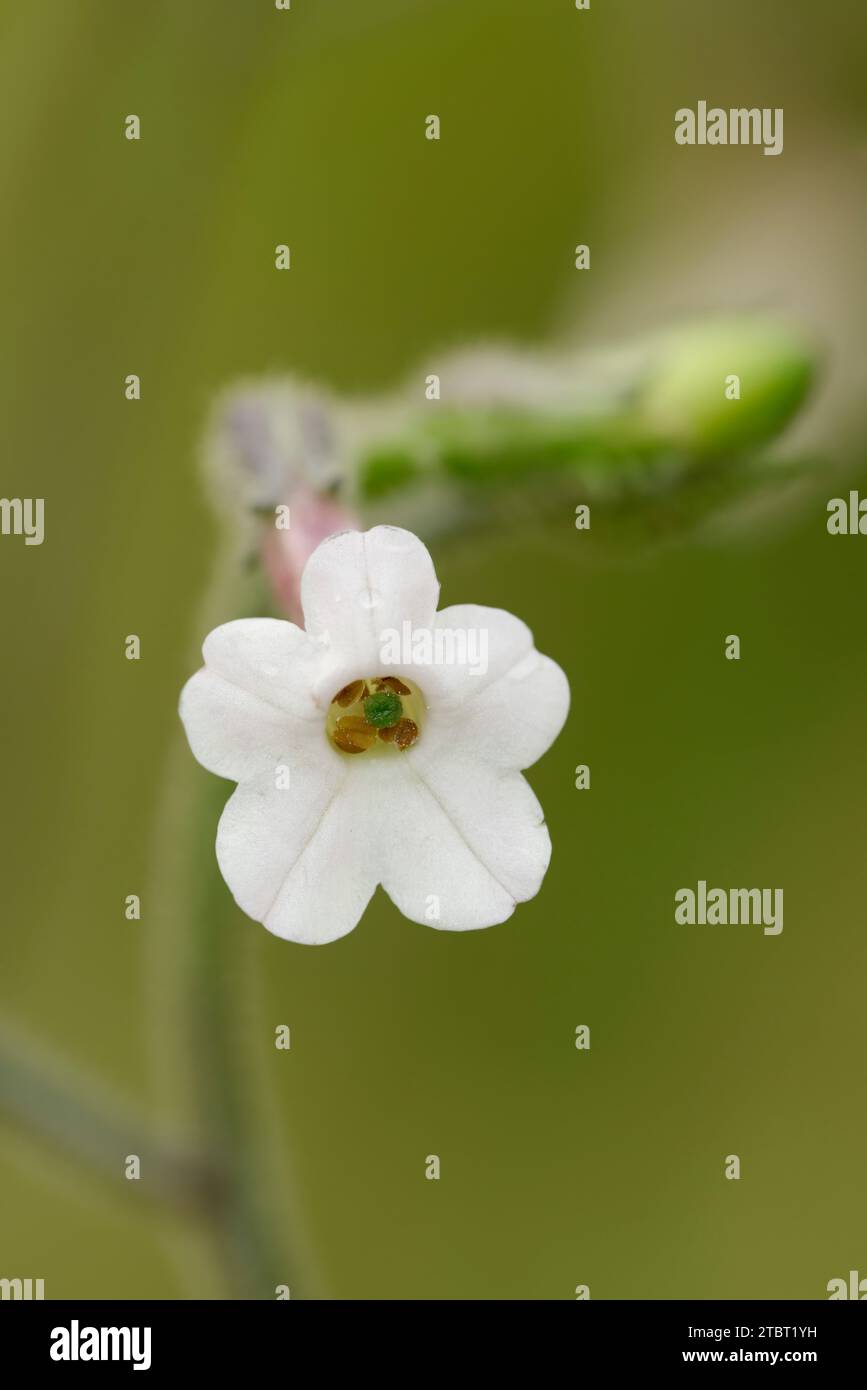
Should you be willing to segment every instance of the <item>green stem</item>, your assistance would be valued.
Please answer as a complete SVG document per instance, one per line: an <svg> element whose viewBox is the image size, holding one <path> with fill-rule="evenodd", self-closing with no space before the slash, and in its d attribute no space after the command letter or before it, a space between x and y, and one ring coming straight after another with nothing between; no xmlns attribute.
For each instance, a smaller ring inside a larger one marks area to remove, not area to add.
<svg viewBox="0 0 867 1390"><path fill-rule="evenodd" d="M196 1147L215 1156L226 1175L225 1200L209 1214L209 1231L217 1249L227 1295L236 1298L271 1299L278 1285L289 1285L293 1297L310 1292L313 1284L307 1252L301 1258L298 1206L283 1216L292 1194L281 1154L279 1170L267 1127L261 1077L256 1072L256 1041L242 1025L252 1015L244 999L246 986L258 977L258 963L249 925L243 921L219 872L214 849L218 818L233 787L196 766L179 726L168 762L150 894L152 919L151 1006L158 1089L163 1105L195 1131ZM240 552L230 546L221 559L197 623L197 642L216 624L269 610L260 575L245 573Z"/></svg>
<svg viewBox="0 0 867 1390"><path fill-rule="evenodd" d="M146 1179L139 1189L146 1199L169 1206L187 1215L211 1214L221 1206L226 1188L226 1174L204 1156L189 1149L180 1139L159 1135L141 1120L129 1103L110 1092L97 1081L52 1059L34 1060L35 1044L4 1029L0 1032L0 1114L18 1132L64 1155L95 1179L114 1181L120 1195L125 1157L132 1154L139 1156Z"/></svg>

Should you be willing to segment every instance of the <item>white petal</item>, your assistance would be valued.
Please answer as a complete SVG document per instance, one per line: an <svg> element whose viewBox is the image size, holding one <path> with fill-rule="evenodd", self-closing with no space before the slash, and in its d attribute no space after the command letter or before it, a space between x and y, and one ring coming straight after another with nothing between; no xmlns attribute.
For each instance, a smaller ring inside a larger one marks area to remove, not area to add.
<svg viewBox="0 0 867 1390"><path fill-rule="evenodd" d="M466 649L475 660L467 660L454 664L448 661L436 665L433 673L438 682L438 700L453 706L476 698L480 692L514 668L534 650L532 633L524 622L505 610L469 604L447 607L436 614L435 631L470 634Z"/></svg>
<svg viewBox="0 0 867 1390"><path fill-rule="evenodd" d="M307 671L313 659L306 634L291 624L269 619L250 619L229 623L211 632L202 647L206 665L187 682L180 699L180 713L193 753L201 764L219 775L242 781L273 771L278 764L291 761L293 749L320 736L324 716L312 698Z"/></svg>
<svg viewBox="0 0 867 1390"><path fill-rule="evenodd" d="M342 532L324 541L309 559L302 578L301 594L307 632L331 659L317 686L317 695L327 701L348 679L374 675L382 665L382 653L389 631L401 632L403 622L428 629L433 624L439 589L431 557L422 542L409 531L381 525L367 532Z"/></svg>
<svg viewBox="0 0 867 1390"><path fill-rule="evenodd" d="M230 622L213 630L204 641L203 652L206 666L266 703L306 719L319 718L319 712L310 690L312 669L317 656L306 633L292 623L272 618L251 618Z"/></svg>
<svg viewBox="0 0 867 1390"><path fill-rule="evenodd" d="M278 790L267 782L237 788L220 819L217 838L217 858L224 877L240 907L277 936L307 944L321 944L336 940L354 929L376 887L376 876L370 864L369 842L371 815L352 793L356 778L349 761L325 746L325 758L294 768L289 790Z"/></svg>
<svg viewBox="0 0 867 1390"><path fill-rule="evenodd" d="M425 752L436 755L482 760L499 768L517 770L530 767L549 749L563 727L569 708L570 696L567 678L559 666L533 649L511 669L456 708L434 704L430 709L424 732Z"/></svg>
<svg viewBox="0 0 867 1390"><path fill-rule="evenodd" d="M567 678L558 665L535 650L531 631L522 621L503 610L463 604L446 609L437 615L437 628L477 634L468 649L475 658L486 652L485 670L474 669L472 663L439 666L417 676L428 700L429 714L417 755L452 756L470 759L477 758L505 769L522 769L531 766L550 747L562 728L569 710L570 693Z"/></svg>
<svg viewBox="0 0 867 1390"><path fill-rule="evenodd" d="M381 798L387 813L378 842L383 887L400 911L412 920L443 929L462 931L500 923L511 915L517 902L531 898L538 890L550 859L550 839L539 803L525 780L516 773L500 773L481 764L441 757L421 759L422 741L397 766L384 769L393 774L390 794Z"/></svg>

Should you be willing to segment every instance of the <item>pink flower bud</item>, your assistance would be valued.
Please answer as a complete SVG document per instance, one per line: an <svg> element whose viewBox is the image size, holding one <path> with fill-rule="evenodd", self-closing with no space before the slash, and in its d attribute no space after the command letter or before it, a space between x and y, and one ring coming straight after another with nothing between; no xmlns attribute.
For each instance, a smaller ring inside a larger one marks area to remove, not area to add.
<svg viewBox="0 0 867 1390"><path fill-rule="evenodd" d="M263 542L262 561L277 605L295 623L303 622L300 598L301 575L309 557L322 541L336 532L361 528L359 520L335 500L301 485L288 499L288 525L269 527Z"/></svg>

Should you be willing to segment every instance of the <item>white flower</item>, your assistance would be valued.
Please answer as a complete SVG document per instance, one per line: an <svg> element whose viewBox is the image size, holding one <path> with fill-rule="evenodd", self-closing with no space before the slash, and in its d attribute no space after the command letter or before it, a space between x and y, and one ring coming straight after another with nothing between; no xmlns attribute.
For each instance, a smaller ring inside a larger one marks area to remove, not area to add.
<svg viewBox="0 0 867 1390"><path fill-rule="evenodd" d="M428 549L409 531L381 525L365 533L350 530L328 538L312 553L300 585L306 628L268 618L233 621L210 632L203 646L205 665L185 686L179 709L193 753L204 767L239 784L219 820L216 849L220 869L241 909L279 936L307 944L333 941L353 930L379 883L406 917L441 929L466 930L500 923L539 889L551 855L550 837L537 799L520 773L546 751L564 724L569 702L568 682L558 665L535 651L531 633L520 620L499 609L462 605L436 612L439 586ZM384 663L385 633L428 634L428 664L418 665L406 649ZM461 653L436 635L486 633L486 661L449 661Z"/></svg>

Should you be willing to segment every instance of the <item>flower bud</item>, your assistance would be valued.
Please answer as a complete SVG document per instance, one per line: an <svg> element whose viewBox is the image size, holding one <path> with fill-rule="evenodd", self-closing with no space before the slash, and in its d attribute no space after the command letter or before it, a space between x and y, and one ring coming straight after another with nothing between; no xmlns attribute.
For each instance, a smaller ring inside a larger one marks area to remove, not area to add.
<svg viewBox="0 0 867 1390"><path fill-rule="evenodd" d="M815 354L800 336L784 325L766 320L741 317L700 323L670 333L657 343L629 424L637 439L700 455L739 451L758 445L780 432L800 407L814 378Z"/></svg>
<svg viewBox="0 0 867 1390"><path fill-rule="evenodd" d="M350 529L359 529L358 519L335 500L302 487L291 494L288 500L289 524L285 530L269 526L265 532L262 547L262 561L277 605L292 621L301 622L300 583L302 573L309 557L321 542L334 533Z"/></svg>

